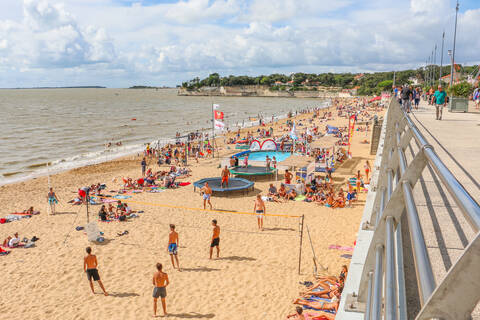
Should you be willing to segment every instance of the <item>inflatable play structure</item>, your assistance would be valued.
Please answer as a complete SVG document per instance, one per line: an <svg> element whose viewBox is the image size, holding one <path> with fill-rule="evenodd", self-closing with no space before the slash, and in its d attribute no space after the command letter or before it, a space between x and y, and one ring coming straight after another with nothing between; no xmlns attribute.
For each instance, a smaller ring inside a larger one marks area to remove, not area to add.
<svg viewBox="0 0 480 320"><path fill-rule="evenodd" d="M277 150L277 146L276 142L272 139L267 139L262 142L261 142L258 140L253 140L250 146L249 150L252 151L275 151Z"/></svg>

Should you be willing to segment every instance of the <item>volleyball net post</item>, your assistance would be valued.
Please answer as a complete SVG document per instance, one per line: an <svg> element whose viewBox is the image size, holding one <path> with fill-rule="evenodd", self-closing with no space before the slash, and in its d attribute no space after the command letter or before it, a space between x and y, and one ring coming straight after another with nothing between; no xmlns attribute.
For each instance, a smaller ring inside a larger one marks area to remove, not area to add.
<svg viewBox="0 0 480 320"><path fill-rule="evenodd" d="M298 269L298 273L300 276L301 272L301 267L302 249L303 236L304 224L304 215L303 215L299 218L300 220L300 226L299 224L300 232L300 236L299 253Z"/></svg>

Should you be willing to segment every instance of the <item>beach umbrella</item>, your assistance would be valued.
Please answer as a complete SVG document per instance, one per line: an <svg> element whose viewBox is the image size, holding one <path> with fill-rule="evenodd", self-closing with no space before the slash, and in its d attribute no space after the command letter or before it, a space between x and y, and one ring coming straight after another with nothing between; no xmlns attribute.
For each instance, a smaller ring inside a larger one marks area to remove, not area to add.
<svg viewBox="0 0 480 320"><path fill-rule="evenodd" d="M297 167L304 167L306 166L313 161L314 161L313 158L307 156L293 155L291 156L285 160L281 161L279 164L284 166Z"/></svg>
<svg viewBox="0 0 480 320"><path fill-rule="evenodd" d="M309 145L312 149L319 148L330 148L334 146L339 140L339 138L332 136L324 136L317 139Z"/></svg>

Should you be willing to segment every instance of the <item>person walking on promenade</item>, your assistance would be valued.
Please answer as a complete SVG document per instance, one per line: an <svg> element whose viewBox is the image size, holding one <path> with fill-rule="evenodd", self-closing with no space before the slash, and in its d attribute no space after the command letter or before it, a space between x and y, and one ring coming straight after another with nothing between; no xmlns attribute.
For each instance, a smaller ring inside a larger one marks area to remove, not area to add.
<svg viewBox="0 0 480 320"><path fill-rule="evenodd" d="M407 85L406 85L402 88L401 92L402 106L405 112L409 113L411 108L412 92L409 86Z"/></svg>
<svg viewBox="0 0 480 320"><path fill-rule="evenodd" d="M434 94L434 99L436 111L436 120L442 120L442 116L443 106L447 105L446 104L446 93L447 92L443 91L441 84L440 86L439 84L437 92L436 90Z"/></svg>
<svg viewBox="0 0 480 320"><path fill-rule="evenodd" d="M210 259L212 259L213 249L215 246L217 250L217 258L219 257L220 247L219 249L220 235L220 228L217 224L217 220L213 219L215 220L212 220L213 231L212 240L210 246Z"/></svg>
<svg viewBox="0 0 480 320"><path fill-rule="evenodd" d="M163 267L161 263L156 264L157 271L153 276L153 283L154 287L153 294L153 305L154 317L156 317L157 309L157 301L160 296L161 300L164 316L167 316L166 307L166 301L165 299L167 294L166 292L166 288L169 284L168 274L161 271Z"/></svg>
<svg viewBox="0 0 480 320"><path fill-rule="evenodd" d="M98 282L99 285L103 291L105 296L109 296L105 289L99 275L97 267L98 265L96 255L91 254L92 250L90 246L86 248L87 255L84 259L84 271L87 275L87 278L89 282L92 293L95 293L92 279L93 277L93 280Z"/></svg>

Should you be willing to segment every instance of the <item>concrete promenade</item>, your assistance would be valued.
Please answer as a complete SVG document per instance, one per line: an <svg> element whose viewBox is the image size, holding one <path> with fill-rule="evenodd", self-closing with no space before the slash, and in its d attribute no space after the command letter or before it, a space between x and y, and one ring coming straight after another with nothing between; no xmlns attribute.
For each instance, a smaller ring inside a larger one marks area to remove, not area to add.
<svg viewBox="0 0 480 320"><path fill-rule="evenodd" d="M428 164L413 190L419 216L434 274L437 285L442 281L448 271L461 255L468 244L476 235L461 213L457 205L431 167ZM434 149L442 161L477 202L480 201L480 113L448 113L448 108L444 108L442 121L435 120L435 108L422 101L419 109L412 112L411 119ZM414 319L420 309L420 303L418 299L418 290L413 258L411 254L411 243L409 237L403 237L405 280L408 319ZM359 273L363 267L365 256L365 245L370 243L372 231L364 231L360 229L357 244L350 267L350 288L345 287L346 293L353 293L359 282ZM337 319L363 319L363 313L347 312L342 311L346 301L342 300ZM412 152L417 153L418 147L413 139L405 151L408 164L412 159ZM472 315L473 319L480 319L480 305L478 304ZM371 210L369 199L373 200L375 192L371 192L367 198L366 211ZM480 277L480 270L469 270L471 277ZM405 214L402 220L402 227L408 226ZM366 212L362 222L369 216Z"/></svg>
<svg viewBox="0 0 480 320"><path fill-rule="evenodd" d="M414 189L415 198L425 238L437 284L443 279L449 269L456 261L475 234L462 215L454 201L428 165ZM448 113L448 108L444 108L442 120L435 120L435 108L422 101L419 110L414 110L411 118L445 164L475 199L480 202L480 113ZM406 276L407 298L409 290L416 289L416 285L409 276L411 269L406 268L405 272ZM480 309L477 304L473 319L480 319ZM472 272L472 276L480 277L480 270ZM411 159L411 151L408 147L405 154ZM410 317L415 310L411 308L409 312ZM415 151L417 150L415 143L411 143ZM412 265L405 261L405 266Z"/></svg>

